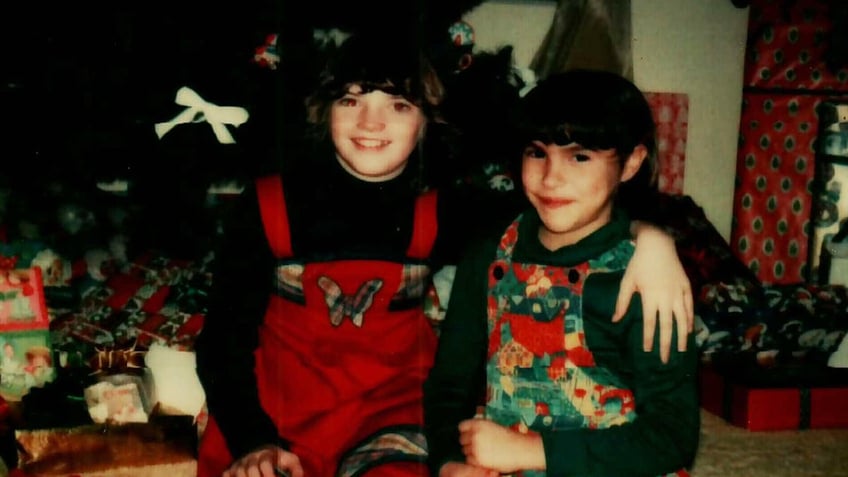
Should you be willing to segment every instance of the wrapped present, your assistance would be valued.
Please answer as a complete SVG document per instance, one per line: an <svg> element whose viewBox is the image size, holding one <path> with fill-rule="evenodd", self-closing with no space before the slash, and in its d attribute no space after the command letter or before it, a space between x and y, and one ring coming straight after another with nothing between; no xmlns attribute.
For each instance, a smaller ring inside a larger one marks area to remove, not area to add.
<svg viewBox="0 0 848 477"><path fill-rule="evenodd" d="M651 108L656 126L659 171L658 184L659 190L666 193L677 195L683 194L686 146L688 130L688 95L680 93L646 92L645 96Z"/></svg>
<svg viewBox="0 0 848 477"><path fill-rule="evenodd" d="M818 105L817 112L820 118L816 151L815 177L810 187L813 195L812 216L812 228L810 240L810 280L819 283L838 283L845 284L844 277L839 274L841 263L832 264L833 259L841 259L848 248L845 239L848 234L848 178L848 103L841 101L827 101ZM836 265L836 276L831 277L831 265Z"/></svg>
<svg viewBox="0 0 848 477"><path fill-rule="evenodd" d="M49 319L45 302L41 269L37 267L25 269L4 268L0 265L0 347L3 351L0 355L0 397L10 401L19 401L32 387L41 386L55 379L55 374L49 330Z"/></svg>
<svg viewBox="0 0 848 477"><path fill-rule="evenodd" d="M0 263L0 332L48 328L49 322L45 300L43 282L41 269L37 267L24 269L5 268Z"/></svg>
<svg viewBox="0 0 848 477"><path fill-rule="evenodd" d="M54 429L24 429L15 431L15 437L18 448L18 469L14 475L21 477L40 476L59 476L112 477L123 476L142 477L147 476L192 477L196 475L196 450L197 434L192 419L179 416L157 416L146 423L133 423L120 425L96 424Z"/></svg>
<svg viewBox="0 0 848 477"><path fill-rule="evenodd" d="M119 424L133 422L148 423L148 416L151 410L149 394L143 379L139 376L126 374L106 375L96 383L86 388L84 394L90 416L94 422L98 424L108 422Z"/></svg>
<svg viewBox="0 0 848 477"><path fill-rule="evenodd" d="M790 2L770 0L755 2L751 5L748 28L749 34L743 78L744 85L763 88L795 90L844 90L848 79L848 70L837 61L830 61L838 57L838 42L841 27L840 18L844 18L843 2L834 2L815 0L797 0Z"/></svg>
<svg viewBox="0 0 848 477"><path fill-rule="evenodd" d="M10 401L18 401L34 387L42 387L55 379L56 374L48 329L32 330L0 333L0 345L3 351L0 367L0 397Z"/></svg>
<svg viewBox="0 0 848 477"><path fill-rule="evenodd" d="M71 356L78 356L74 363L87 360L101 350L119 350L133 347L144 351L154 342L182 350L192 350L195 337L202 327L212 275L208 270L209 261L195 261L175 260L156 254L149 254L137 258L97 286L82 292L80 307L73 312L57 316L50 325L55 348Z"/></svg>
<svg viewBox="0 0 848 477"><path fill-rule="evenodd" d="M845 405L848 399L848 369L822 367L815 369L808 368L759 370L757 375L738 371L734 372L706 365L700 372L701 405L705 410L722 417L730 423L754 431L763 431L816 428L839 428L848 427L848 409Z"/></svg>
<svg viewBox="0 0 848 477"><path fill-rule="evenodd" d="M808 273L808 234L812 201L809 188L814 176L816 133L816 108L825 98L815 95L774 93L766 91L744 92L740 125L740 140L737 155L736 180L733 215L734 219L729 243L737 256L749 268L754 271L761 283L784 284L806 281Z"/></svg>

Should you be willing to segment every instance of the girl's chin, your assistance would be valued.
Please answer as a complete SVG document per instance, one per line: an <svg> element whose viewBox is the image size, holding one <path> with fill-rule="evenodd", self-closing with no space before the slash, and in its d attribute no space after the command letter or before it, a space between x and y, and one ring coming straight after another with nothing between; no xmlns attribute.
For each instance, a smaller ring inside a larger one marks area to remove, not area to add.
<svg viewBox="0 0 848 477"><path fill-rule="evenodd" d="M347 167L346 168L348 172L355 177L361 180L369 182L384 182L395 178L399 176L403 170L403 167L396 170L378 170L358 169Z"/></svg>

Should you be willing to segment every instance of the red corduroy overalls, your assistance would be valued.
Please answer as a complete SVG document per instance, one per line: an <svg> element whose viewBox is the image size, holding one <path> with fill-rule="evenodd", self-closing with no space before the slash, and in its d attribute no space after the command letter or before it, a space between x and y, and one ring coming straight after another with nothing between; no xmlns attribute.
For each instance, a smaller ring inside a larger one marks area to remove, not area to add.
<svg viewBox="0 0 848 477"><path fill-rule="evenodd" d="M422 385L432 364L437 339L428 319L424 316L421 300L430 276L426 264L436 236L436 193L423 194L416 201L413 232L406 263L375 260L343 260L303 264L292 256L290 233L282 185L278 175L256 181L262 218L271 249L278 259L275 281L277 293L272 295L260 330L255 369L261 405L277 425L280 436L291 443L291 451L299 456L307 477L352 476L371 470L369 475L426 475L426 445L420 430L422 423ZM219 475L232 460L212 416L204 434L199 456L199 476Z"/></svg>

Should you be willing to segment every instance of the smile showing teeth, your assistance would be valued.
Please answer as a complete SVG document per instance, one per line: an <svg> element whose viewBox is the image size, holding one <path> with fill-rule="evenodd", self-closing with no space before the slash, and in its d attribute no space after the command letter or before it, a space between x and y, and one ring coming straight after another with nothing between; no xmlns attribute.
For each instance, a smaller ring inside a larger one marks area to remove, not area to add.
<svg viewBox="0 0 848 477"><path fill-rule="evenodd" d="M379 148L385 146L390 142L384 140L374 139L360 138L356 138L352 140L357 146L365 148Z"/></svg>

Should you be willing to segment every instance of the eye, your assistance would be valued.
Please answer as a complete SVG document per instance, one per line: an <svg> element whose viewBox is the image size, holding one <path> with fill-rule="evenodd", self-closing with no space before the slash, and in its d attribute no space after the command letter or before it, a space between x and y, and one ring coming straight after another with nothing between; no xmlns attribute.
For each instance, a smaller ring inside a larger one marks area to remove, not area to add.
<svg viewBox="0 0 848 477"><path fill-rule="evenodd" d="M576 162L586 162L590 160L591 159L590 155L583 153L578 153L574 154L573 159Z"/></svg>
<svg viewBox="0 0 848 477"><path fill-rule="evenodd" d="M416 107L411 104L405 101L398 101L393 104L394 110L398 112L407 112L412 110Z"/></svg>
<svg viewBox="0 0 848 477"><path fill-rule="evenodd" d="M348 107L354 106L357 104L357 100L355 98L348 96L344 96L346 97L343 97L338 100L338 104L341 106Z"/></svg>
<svg viewBox="0 0 848 477"><path fill-rule="evenodd" d="M523 157L529 158L542 159L547 157L546 151L542 148L536 145L531 145L526 147L523 153Z"/></svg>

